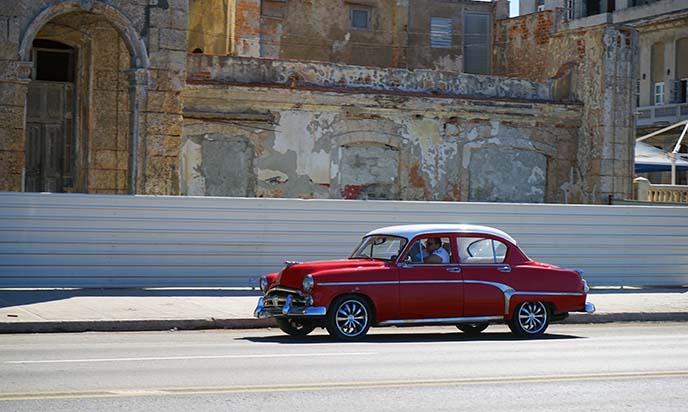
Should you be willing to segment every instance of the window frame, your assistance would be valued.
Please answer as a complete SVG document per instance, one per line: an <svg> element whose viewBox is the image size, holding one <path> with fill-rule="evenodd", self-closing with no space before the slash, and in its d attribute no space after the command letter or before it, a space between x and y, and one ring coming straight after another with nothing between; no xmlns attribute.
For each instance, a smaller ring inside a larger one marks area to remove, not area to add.
<svg viewBox="0 0 688 412"><path fill-rule="evenodd" d="M276 19L285 19L287 16L287 0L261 0L260 7L261 8L260 13L261 18ZM265 7L269 4L273 6L281 5L281 15L270 14L269 11L274 10L269 7Z"/></svg>
<svg viewBox="0 0 688 412"><path fill-rule="evenodd" d="M469 235L456 237L455 246L457 250L457 260L460 265L477 266L501 266L507 264L510 248L510 244L500 239L485 235L475 234L471 234ZM460 244L461 239L475 239L465 247L466 252L471 256L468 257L475 257L469 252L470 247L479 242L482 242L486 240L490 240L492 251L492 262L466 262L461 259L461 251ZM499 262L498 259L497 250L499 246L494 243L499 243L505 247L504 257Z"/></svg>
<svg viewBox="0 0 688 412"><path fill-rule="evenodd" d="M453 47L453 43L454 29L453 20L450 18L431 16L430 19L430 49L450 49ZM432 23L436 22L440 23L441 22L446 24L448 21L449 31L445 33L442 32L437 36L434 35L435 31L433 30L434 24ZM444 45L435 43L435 41L440 42L443 40L448 40L448 45Z"/></svg>
<svg viewBox="0 0 688 412"><path fill-rule="evenodd" d="M403 251L398 259L399 264L403 264L407 267L412 267L419 266L423 267L442 266L456 266L458 263L458 256L456 255L455 242L453 241L456 237L450 234L442 233L436 234L425 234L417 236L407 243ZM440 247L445 247L446 244L449 248L449 262L445 263L406 262L406 259L414 245L418 242L426 241L431 238L438 238L442 239L443 245ZM448 239L446 243L444 239Z"/></svg>
<svg viewBox="0 0 688 412"><path fill-rule="evenodd" d="M364 31L371 31L372 27L372 19L373 7L366 6L360 5L349 5L349 27L351 30ZM366 27L358 27L354 26L354 12L364 12L367 14Z"/></svg>
<svg viewBox="0 0 688 412"><path fill-rule="evenodd" d="M391 262L398 260L400 255L403 255L403 253L407 248L408 244L408 240L404 237L396 235L389 235L380 234L376 235L365 236L350 255L349 255L348 259L367 259L356 255L360 255L360 253L364 251L364 246L368 248L369 239L376 238L392 238L399 239L400 243L399 251L396 257L390 257L390 259L378 258L370 256L369 259ZM371 246L375 246L374 242Z"/></svg>
<svg viewBox="0 0 688 412"><path fill-rule="evenodd" d="M461 31L462 42L461 47L463 59L463 72L469 74L488 75L492 74L492 69L493 60L492 56L494 23L492 14L480 11L465 11L462 18L462 33ZM473 41L481 36L487 37L484 43L485 49L485 68L484 72L481 71L467 70L469 55L472 59L474 52L470 51L475 49L476 45L481 46L482 43L472 44ZM471 33L467 31L469 25L469 21L471 17L488 19L485 26L487 31L486 34L481 34Z"/></svg>
<svg viewBox="0 0 688 412"><path fill-rule="evenodd" d="M665 101L664 97L665 89L665 83L663 82L655 82L653 88L654 92L653 93L654 97L653 101L655 106L660 106L664 105L664 101Z"/></svg>

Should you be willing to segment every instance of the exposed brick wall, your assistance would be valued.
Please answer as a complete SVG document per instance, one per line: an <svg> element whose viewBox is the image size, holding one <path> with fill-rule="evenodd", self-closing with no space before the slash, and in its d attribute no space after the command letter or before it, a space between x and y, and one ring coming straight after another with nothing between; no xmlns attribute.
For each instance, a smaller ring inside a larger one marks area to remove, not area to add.
<svg viewBox="0 0 688 412"><path fill-rule="evenodd" d="M577 159L571 173L573 177L571 186L567 188L569 201L585 203L607 203L609 195L616 198L630 198L632 189L633 152L633 90L638 69L635 64L637 34L633 29L606 25L570 30L561 21L561 9L531 14L498 22L496 31L499 37L495 51L496 74L553 82L553 94L560 98L583 102L583 123L578 132L578 146L576 152L570 154Z"/></svg>

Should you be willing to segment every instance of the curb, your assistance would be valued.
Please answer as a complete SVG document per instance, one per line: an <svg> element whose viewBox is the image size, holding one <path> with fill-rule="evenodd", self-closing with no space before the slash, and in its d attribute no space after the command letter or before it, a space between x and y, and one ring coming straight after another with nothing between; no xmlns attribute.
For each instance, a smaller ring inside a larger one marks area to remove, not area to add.
<svg viewBox="0 0 688 412"><path fill-rule="evenodd" d="M566 319L559 323L568 324L587 324L625 322L673 322L688 321L688 312L630 312L626 313L611 313L587 314L572 314Z"/></svg>
<svg viewBox="0 0 688 412"><path fill-rule="evenodd" d="M246 319L195 319L161 320L81 321L28 322L0 323L0 334L40 333L91 332L120 332L143 331L193 330L214 329L250 329L276 327L275 319L260 319L248 318Z"/></svg>
<svg viewBox="0 0 688 412"><path fill-rule="evenodd" d="M43 322L10 322L0 323L0 334L47 333L105 332L161 331L221 329L253 329L277 327L274 319L239 318L233 319L212 319L149 320L95 321L65 321ZM621 322L675 322L688 321L688 312L657 312L649 313L639 312L637 313L603 313L590 315L586 314L573 314L565 320L557 323L562 324L597 324Z"/></svg>

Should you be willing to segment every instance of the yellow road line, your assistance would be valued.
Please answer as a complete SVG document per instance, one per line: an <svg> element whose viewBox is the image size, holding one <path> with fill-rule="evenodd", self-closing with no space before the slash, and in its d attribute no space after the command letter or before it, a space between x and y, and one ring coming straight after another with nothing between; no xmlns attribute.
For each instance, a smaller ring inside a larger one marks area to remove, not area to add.
<svg viewBox="0 0 688 412"><path fill-rule="evenodd" d="M242 385L222 387L188 387L93 389L89 390L13 392L0 392L0 401L46 400L65 399L106 398L169 396L182 396L212 394L289 392L305 392L335 390L403 388L444 386L526 384L620 380L674 378L683 378L688 377L688 370L676 371L628 372L591 374L514 376L474 378L444 379L412 380L392 380L348 382L258 385Z"/></svg>

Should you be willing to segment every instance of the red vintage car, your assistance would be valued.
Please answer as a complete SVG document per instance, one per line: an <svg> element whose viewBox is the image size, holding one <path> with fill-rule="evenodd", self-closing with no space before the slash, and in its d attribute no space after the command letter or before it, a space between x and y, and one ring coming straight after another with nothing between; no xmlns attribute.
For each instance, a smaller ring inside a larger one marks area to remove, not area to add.
<svg viewBox="0 0 688 412"><path fill-rule="evenodd" d="M571 312L594 312L594 305L586 302L588 286L581 272L531 260L520 249L513 238L501 230L483 226L467 225L435 225L394 226L378 229L366 234L349 259L303 263L290 262L279 272L262 277L260 282L264 295L259 300L255 313L258 318L275 318L280 329L289 335L302 336L319 327L325 327L333 337L343 340L355 340L364 337L371 326L453 324L466 334L479 334L491 323L506 323L514 334L521 337L535 337L543 334L551 321L563 320Z"/></svg>

